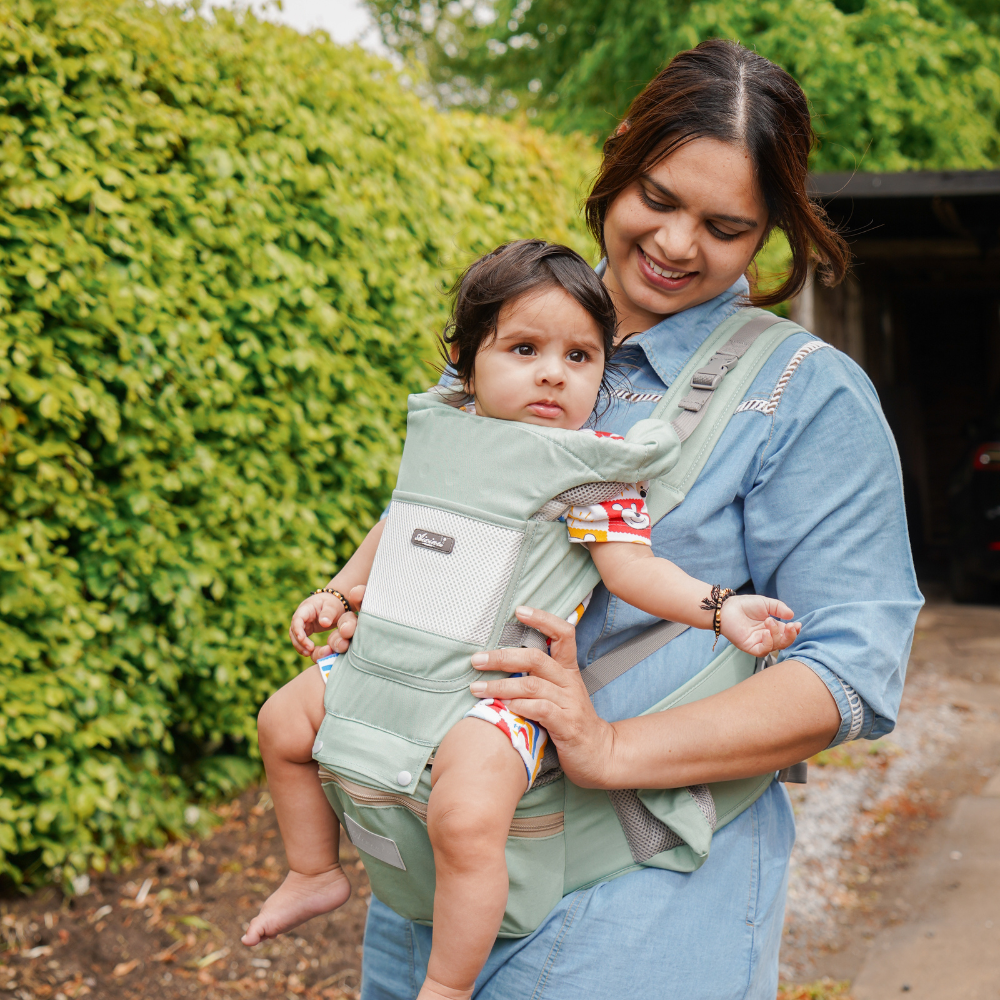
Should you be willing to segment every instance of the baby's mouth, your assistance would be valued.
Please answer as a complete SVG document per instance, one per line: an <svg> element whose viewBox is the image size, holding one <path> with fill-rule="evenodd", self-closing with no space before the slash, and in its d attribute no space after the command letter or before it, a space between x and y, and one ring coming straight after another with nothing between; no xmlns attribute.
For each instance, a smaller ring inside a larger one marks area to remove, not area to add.
<svg viewBox="0 0 1000 1000"><path fill-rule="evenodd" d="M528 409L538 416L550 419L557 418L563 412L563 408L559 404L549 400L543 400L534 402L528 405Z"/></svg>

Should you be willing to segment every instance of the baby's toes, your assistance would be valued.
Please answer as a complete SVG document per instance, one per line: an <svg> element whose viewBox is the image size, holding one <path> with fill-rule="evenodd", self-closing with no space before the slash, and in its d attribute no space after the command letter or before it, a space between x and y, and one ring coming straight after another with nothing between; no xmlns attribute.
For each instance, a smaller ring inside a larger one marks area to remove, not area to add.
<svg viewBox="0 0 1000 1000"><path fill-rule="evenodd" d="M264 932L263 922L259 916L252 920L247 930L240 941L247 947L253 947L260 943L264 938Z"/></svg>

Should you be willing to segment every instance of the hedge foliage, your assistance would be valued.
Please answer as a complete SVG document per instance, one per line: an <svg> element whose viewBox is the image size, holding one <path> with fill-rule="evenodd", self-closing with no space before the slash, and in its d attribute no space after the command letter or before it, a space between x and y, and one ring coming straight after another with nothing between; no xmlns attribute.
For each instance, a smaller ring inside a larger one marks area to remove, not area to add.
<svg viewBox="0 0 1000 1000"><path fill-rule="evenodd" d="M526 114L557 130L585 130L604 140L639 89L676 53L712 37L735 38L782 66L800 82L811 102L821 138L812 169L895 171L922 169L989 168L1000 164L1000 4L995 0L666 0L638 4L631 0L497 0L490 4L491 21L474 0L366 0L390 46L424 64L442 102L483 107L500 114Z"/></svg>
<svg viewBox="0 0 1000 1000"><path fill-rule="evenodd" d="M288 618L303 594L325 582L377 517L394 482L408 393L431 382L432 337L444 319L444 288L471 256L514 236L541 235L589 248L578 214L579 194L595 161L587 146L481 117L433 113L400 85L389 66L357 50L219 11L214 22L137 0L0 0L0 805L0 869L15 880L59 868L66 879L129 846L203 823L191 799L233 789L255 775L255 712L268 695L304 665L287 641Z"/></svg>

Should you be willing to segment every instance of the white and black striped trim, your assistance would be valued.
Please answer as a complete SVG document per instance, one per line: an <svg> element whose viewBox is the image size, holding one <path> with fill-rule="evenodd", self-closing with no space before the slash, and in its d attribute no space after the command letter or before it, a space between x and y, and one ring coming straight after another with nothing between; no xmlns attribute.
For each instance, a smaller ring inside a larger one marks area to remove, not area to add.
<svg viewBox="0 0 1000 1000"><path fill-rule="evenodd" d="M838 677L837 678L843 689L851 711L851 723L848 732L845 736L843 742L849 742L855 740L859 737L862 728L864 717L864 710L862 700L853 687Z"/></svg>
<svg viewBox="0 0 1000 1000"><path fill-rule="evenodd" d="M751 411L759 412L772 416L777 407L783 392L789 381L805 357L814 352L829 345L819 339L803 345L793 356L779 378L768 400L754 399L745 400L736 408L736 413Z"/></svg>
<svg viewBox="0 0 1000 1000"><path fill-rule="evenodd" d="M611 396L629 403L650 402L659 402L663 397L663 393L649 392L629 392L624 389L616 389L611 391Z"/></svg>

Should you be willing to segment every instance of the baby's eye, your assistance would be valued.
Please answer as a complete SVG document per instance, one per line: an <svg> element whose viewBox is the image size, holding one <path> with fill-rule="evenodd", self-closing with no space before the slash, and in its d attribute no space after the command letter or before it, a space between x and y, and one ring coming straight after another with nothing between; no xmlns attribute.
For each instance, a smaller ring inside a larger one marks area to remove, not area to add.
<svg viewBox="0 0 1000 1000"><path fill-rule="evenodd" d="M575 350L568 353L567 357L571 362L578 363L586 362L589 358L588 354L584 351L580 350Z"/></svg>
<svg viewBox="0 0 1000 1000"><path fill-rule="evenodd" d="M533 347L529 344L521 344L513 348L513 352L518 355L524 357L532 356L535 352Z"/></svg>

